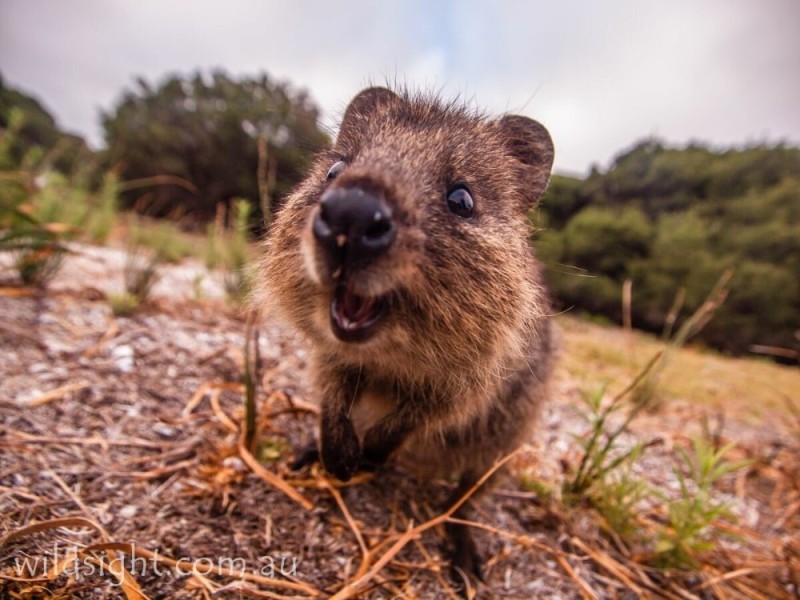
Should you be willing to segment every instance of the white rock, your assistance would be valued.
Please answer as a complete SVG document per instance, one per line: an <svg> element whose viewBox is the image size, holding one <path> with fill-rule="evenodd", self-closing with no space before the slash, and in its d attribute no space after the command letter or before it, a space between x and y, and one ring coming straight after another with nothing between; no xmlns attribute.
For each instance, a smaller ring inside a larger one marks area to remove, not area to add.
<svg viewBox="0 0 800 600"><path fill-rule="evenodd" d="M153 431L160 436L164 438L172 438L175 434L175 430L171 427L162 422L156 422L152 427Z"/></svg>
<svg viewBox="0 0 800 600"><path fill-rule="evenodd" d="M239 472L243 472L247 470L243 461L239 457L233 456L229 456L223 460L223 466L233 469Z"/></svg>
<svg viewBox="0 0 800 600"><path fill-rule="evenodd" d="M115 346L111 351L111 356L118 370L124 373L129 373L133 371L135 365L134 356L134 350L132 346L128 345Z"/></svg>

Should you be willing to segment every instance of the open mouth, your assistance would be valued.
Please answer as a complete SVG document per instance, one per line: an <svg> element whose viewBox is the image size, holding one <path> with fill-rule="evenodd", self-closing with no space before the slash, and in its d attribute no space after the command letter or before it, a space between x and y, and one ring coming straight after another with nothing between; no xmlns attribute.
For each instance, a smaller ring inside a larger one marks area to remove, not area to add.
<svg viewBox="0 0 800 600"><path fill-rule="evenodd" d="M371 298L362 297L348 290L346 286L340 284L335 293L331 305L331 321L333 332L340 340L348 342L361 342L366 340L374 334L378 326L388 310L388 304L386 296Z"/></svg>

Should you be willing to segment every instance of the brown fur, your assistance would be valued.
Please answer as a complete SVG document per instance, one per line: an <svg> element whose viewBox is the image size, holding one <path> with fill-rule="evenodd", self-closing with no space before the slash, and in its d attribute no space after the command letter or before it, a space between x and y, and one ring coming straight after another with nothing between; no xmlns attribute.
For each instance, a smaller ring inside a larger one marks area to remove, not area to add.
<svg viewBox="0 0 800 600"><path fill-rule="evenodd" d="M318 157L305 180L286 201L276 217L261 266L266 295L306 337L311 352L313 380L322 405L321 456L323 467L346 479L362 462L381 462L398 448L401 459L426 471L459 474L466 486L528 437L545 393L552 355L547 296L530 245L526 212L537 202L548 181L553 155L552 143L544 127L527 118L510 116L492 121L459 105L443 103L434 98L373 88L359 94L347 109L335 146ZM377 191L390 207L398 228L391 249L347 282L360 296L375 297L391 292L390 310L376 335L361 343L339 341L330 328L330 309L336 282L315 244L310 225L323 192L329 186L354 186ZM475 200L475 215L467 221L449 212L446 202L447 188L458 181L467 181ZM325 181L329 167L341 159L347 165L334 181Z"/></svg>

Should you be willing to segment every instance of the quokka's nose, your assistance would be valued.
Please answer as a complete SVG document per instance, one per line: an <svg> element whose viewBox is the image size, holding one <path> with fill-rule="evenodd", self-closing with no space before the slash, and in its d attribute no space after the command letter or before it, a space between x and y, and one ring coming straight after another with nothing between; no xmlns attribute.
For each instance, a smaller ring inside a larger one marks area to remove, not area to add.
<svg viewBox="0 0 800 600"><path fill-rule="evenodd" d="M326 191L321 198L319 209L314 219L312 229L318 243L334 261L354 267L364 266L388 249L395 237L397 227L392 219L391 210L383 200L376 195L356 187L350 188L333 188Z"/></svg>

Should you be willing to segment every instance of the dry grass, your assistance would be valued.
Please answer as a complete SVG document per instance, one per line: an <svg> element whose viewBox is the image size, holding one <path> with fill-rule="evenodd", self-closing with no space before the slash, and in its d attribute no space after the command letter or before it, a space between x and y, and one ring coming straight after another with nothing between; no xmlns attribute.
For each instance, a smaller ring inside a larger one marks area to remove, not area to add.
<svg viewBox="0 0 800 600"><path fill-rule="evenodd" d="M0 309L7 318L0 332L0 598L239 598L243 597L454 598L460 582L449 578L442 529L456 507L441 506L453 487L445 481L423 486L399 468L359 476L345 486L326 478L317 468L297 474L286 468L292 457L286 452L262 464L242 441L244 323L216 305L185 304L115 320L104 304L73 293L46 297L0 296ZM519 477L507 478L497 492L478 502L471 524L487 561L486 584L465 589L467 596L598 598L790 598L800 587L800 414L793 390L800 389L800 372L758 361L733 360L678 348L660 381L661 413L636 417L629 435L649 446L637 468L657 486L670 481L678 449L688 447L687 430L725 409L725 427L713 428L712 442L737 442L734 459L755 462L723 480L715 491L736 509L739 521L718 521L719 544L700 556L696 570L665 571L651 564L646 547L627 543L590 507L519 489ZM534 473L543 489L557 488L559 467L576 468L580 447L571 436L585 434L583 422L574 418L576 389L610 381L609 394L618 394L662 346L650 337L559 317L565 353L555 395L534 446L528 446L508 460L511 474ZM277 441L275 448L301 448L310 438L317 409L310 401L304 358L287 332L266 323L260 337L261 373L257 388L256 439ZM655 539L668 520L665 503L639 507L634 521L643 539ZM298 572L260 573L264 556L298 557ZM115 367L119 348L130 348L136 369L130 373ZM20 569L23 558L52 558L46 568ZM216 557L242 560L243 569L208 564ZM96 569L81 579L71 568L78 559ZM132 556L150 561L147 574L133 568ZM55 543L61 560L53 563Z"/></svg>
<svg viewBox="0 0 800 600"><path fill-rule="evenodd" d="M787 397L799 401L800 369L776 364L762 359L738 358L727 357L708 351L689 347L675 349L661 379L657 393L663 401L678 400L693 405L734 413L750 423L759 423L766 415L785 415ZM558 321L564 333L563 366L581 387L592 387L601 382L609 382L609 393L616 393L641 370L652 356L666 347L658 338L637 331L627 332L615 327L593 324L568 316L561 316Z"/></svg>

